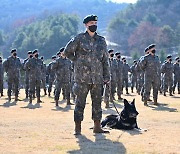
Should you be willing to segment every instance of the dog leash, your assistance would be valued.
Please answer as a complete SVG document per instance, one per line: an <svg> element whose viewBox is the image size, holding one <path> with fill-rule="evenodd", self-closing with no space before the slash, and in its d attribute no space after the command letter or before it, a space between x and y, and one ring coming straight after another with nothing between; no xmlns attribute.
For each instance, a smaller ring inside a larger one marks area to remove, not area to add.
<svg viewBox="0 0 180 154"><path fill-rule="evenodd" d="M114 101L112 101L113 103L113 105L115 109L119 116L121 116L117 109L117 107L115 105Z"/></svg>

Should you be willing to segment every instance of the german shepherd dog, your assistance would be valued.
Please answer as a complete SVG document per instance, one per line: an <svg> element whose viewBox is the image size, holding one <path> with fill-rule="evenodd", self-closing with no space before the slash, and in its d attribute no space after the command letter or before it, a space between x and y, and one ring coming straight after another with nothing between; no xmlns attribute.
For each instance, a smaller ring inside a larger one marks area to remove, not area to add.
<svg viewBox="0 0 180 154"><path fill-rule="evenodd" d="M122 111L119 115L109 115L101 122L101 126L104 127L106 126L113 129L118 129L131 130L131 129L142 130L138 127L137 122L137 115L139 114L136 109L135 104L135 98L130 104L125 98L124 101L124 107Z"/></svg>

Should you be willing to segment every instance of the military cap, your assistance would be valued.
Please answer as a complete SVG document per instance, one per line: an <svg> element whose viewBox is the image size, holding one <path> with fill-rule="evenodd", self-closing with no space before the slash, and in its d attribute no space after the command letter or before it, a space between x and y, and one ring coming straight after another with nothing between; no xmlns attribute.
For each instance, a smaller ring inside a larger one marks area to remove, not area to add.
<svg viewBox="0 0 180 154"><path fill-rule="evenodd" d="M16 52L18 50L15 48L11 50L11 53Z"/></svg>
<svg viewBox="0 0 180 154"><path fill-rule="evenodd" d="M180 58L178 57L176 57L175 60L179 60Z"/></svg>
<svg viewBox="0 0 180 154"><path fill-rule="evenodd" d="M37 53L38 51L38 49L35 49L33 52L33 54Z"/></svg>
<svg viewBox="0 0 180 154"><path fill-rule="evenodd" d="M151 49L155 47L157 45L155 44L150 44L148 47L148 49Z"/></svg>
<svg viewBox="0 0 180 154"><path fill-rule="evenodd" d="M59 51L55 54L58 55L62 53Z"/></svg>
<svg viewBox="0 0 180 154"><path fill-rule="evenodd" d="M147 52L149 49L147 46L144 51L145 52Z"/></svg>
<svg viewBox="0 0 180 154"><path fill-rule="evenodd" d="M89 15L85 17L83 21L84 24L88 23L90 21L97 21L98 19L99 18L95 15Z"/></svg>
<svg viewBox="0 0 180 154"><path fill-rule="evenodd" d="M122 60L126 59L127 58L123 57Z"/></svg>
<svg viewBox="0 0 180 154"><path fill-rule="evenodd" d="M138 61L134 60L133 63L136 63Z"/></svg>
<svg viewBox="0 0 180 154"><path fill-rule="evenodd" d="M173 55L168 55L167 58L171 58L172 56Z"/></svg>
<svg viewBox="0 0 180 154"><path fill-rule="evenodd" d="M28 51L28 54L32 54L32 51Z"/></svg>
<svg viewBox="0 0 180 154"><path fill-rule="evenodd" d="M50 58L53 59L57 58L56 57L56 55L54 55Z"/></svg>
<svg viewBox="0 0 180 154"><path fill-rule="evenodd" d="M115 50L112 49L108 50L108 53L115 52L113 51Z"/></svg>
<svg viewBox="0 0 180 154"><path fill-rule="evenodd" d="M61 47L59 51L60 53L64 51L65 48L63 47L62 48Z"/></svg>
<svg viewBox="0 0 180 154"><path fill-rule="evenodd" d="M41 56L40 59L43 60L44 58L45 57Z"/></svg>
<svg viewBox="0 0 180 154"><path fill-rule="evenodd" d="M120 52L116 52L115 55L120 55Z"/></svg>

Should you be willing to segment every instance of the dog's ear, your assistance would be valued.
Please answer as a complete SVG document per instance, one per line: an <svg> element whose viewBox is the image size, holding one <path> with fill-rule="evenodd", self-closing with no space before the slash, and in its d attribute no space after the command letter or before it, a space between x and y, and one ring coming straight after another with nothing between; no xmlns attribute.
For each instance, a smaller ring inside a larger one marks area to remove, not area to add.
<svg viewBox="0 0 180 154"><path fill-rule="evenodd" d="M129 104L127 100L125 98L124 100L124 105L126 108Z"/></svg>
<svg viewBox="0 0 180 154"><path fill-rule="evenodd" d="M135 99L132 99L134 100L130 103L133 105L135 105Z"/></svg>

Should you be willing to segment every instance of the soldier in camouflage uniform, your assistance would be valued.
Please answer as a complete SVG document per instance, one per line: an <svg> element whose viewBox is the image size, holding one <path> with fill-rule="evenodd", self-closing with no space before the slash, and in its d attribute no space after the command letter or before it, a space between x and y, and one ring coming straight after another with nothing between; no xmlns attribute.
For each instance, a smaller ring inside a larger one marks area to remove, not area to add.
<svg viewBox="0 0 180 154"><path fill-rule="evenodd" d="M42 87L44 91L44 95L47 95L46 90L46 64L44 62L44 58L42 55L40 59L42 60L43 64L43 68L41 74L41 81Z"/></svg>
<svg viewBox="0 0 180 154"><path fill-rule="evenodd" d="M54 100L55 98L56 107L58 107L58 102L61 91L62 88L64 87L66 97L67 101L67 105L75 105L70 102L70 88L71 72L71 64L70 60L65 57L64 56L62 53L64 50L64 48L61 48L58 54L56 55L60 56L56 60L52 66L52 71L56 72L55 73L55 89L56 89L55 93L55 97Z"/></svg>
<svg viewBox="0 0 180 154"><path fill-rule="evenodd" d="M166 96L166 92L168 89L169 86L169 90L170 96L174 96L172 95L173 87L173 70L172 57L173 56L169 55L167 57L166 63L163 64L161 68L161 72L163 73L163 79L164 77L163 84L163 88L164 96Z"/></svg>
<svg viewBox="0 0 180 154"><path fill-rule="evenodd" d="M20 73L20 69L22 69L22 65L19 58L17 56L17 51L16 49L12 49L11 52L11 56L6 59L8 60L4 61L3 65L4 69L7 74L8 80L8 100L11 101L11 95L13 86L14 86L15 94L15 101L18 101L19 85Z"/></svg>
<svg viewBox="0 0 180 154"><path fill-rule="evenodd" d="M174 82L173 89L173 93L175 93L175 89L177 84L178 84L178 94L180 94L180 58L178 57L177 56L175 60L177 61L173 64L174 72Z"/></svg>
<svg viewBox="0 0 180 154"><path fill-rule="evenodd" d="M110 72L110 76L111 78L110 83L105 85L105 90L104 88L105 92L104 97L104 101L106 105L105 107L108 108L110 108L109 103L109 98L111 103L112 101L113 103L115 93L116 83L116 70L117 68L116 61L117 60L113 59L114 55L114 50L111 49L107 52L109 52L109 56Z"/></svg>
<svg viewBox="0 0 180 154"><path fill-rule="evenodd" d="M126 93L126 94L130 94L128 92L128 72L132 71L130 69L130 67L127 63L125 57L122 58L123 64L123 88L125 83Z"/></svg>
<svg viewBox="0 0 180 154"><path fill-rule="evenodd" d="M33 57L32 52L33 51L28 51L28 57L24 60L23 67L24 71L25 70L25 88L26 98L28 98L29 94L29 70L26 70L25 69L25 64L29 59Z"/></svg>
<svg viewBox="0 0 180 154"><path fill-rule="evenodd" d="M118 52L114 55L116 55L116 63L117 67L116 68L116 80L117 92L118 100L120 100L123 98L121 96L123 92L122 90L123 84L123 62L121 61L121 57L120 52Z"/></svg>
<svg viewBox="0 0 180 154"><path fill-rule="evenodd" d="M53 60L48 64L47 68L48 80L49 87L48 85L48 96L50 96L51 95L52 87L53 84L55 79L55 73L56 72L52 71L52 66L56 60L56 56L54 54L54 57L53 55L51 59Z"/></svg>
<svg viewBox="0 0 180 154"><path fill-rule="evenodd" d="M29 94L29 104L32 104L32 96L34 92L34 89L36 89L37 103L43 102L40 99L40 94L41 78L41 73L43 68L43 64L42 60L38 58L39 54L38 55L38 51L36 48L33 52L33 58L30 58L25 64L25 69L28 70L29 70L29 87L30 85Z"/></svg>
<svg viewBox="0 0 180 154"><path fill-rule="evenodd" d="M158 74L160 64L158 56L155 55L156 50L155 49L155 44L151 44L150 46L149 44L148 50L149 54L144 56L141 60L140 62L140 66L143 71L144 69L145 74L144 75L144 90L143 97L144 105L147 105L147 102L150 97L150 93L151 87L151 85L153 89L153 93L154 105L158 105L157 100L158 96L159 80L159 72Z"/></svg>
<svg viewBox="0 0 180 154"><path fill-rule="evenodd" d="M2 57L0 57L0 94L2 98L3 94L3 85L4 71L2 61Z"/></svg>
<svg viewBox="0 0 180 154"><path fill-rule="evenodd" d="M131 92L133 93L134 86L136 85L136 91L137 89L137 69L136 68L137 62L138 61L134 60L133 65L130 67L131 71Z"/></svg>
<svg viewBox="0 0 180 154"><path fill-rule="evenodd" d="M64 53L67 58L74 62L75 83L73 88L75 93L77 97L76 100L76 104L74 112L75 130L75 135L81 134L81 122L83 119L84 110L86 102L86 98L89 91L90 91L92 100L92 119L94 120L94 124L93 133L106 133L102 130L100 122L102 117L102 111L101 107L102 97L102 88L104 83L108 83L110 79L109 66L108 62L107 47L104 37L101 36L96 33L97 25L97 16L93 15L90 15L85 18L83 22L87 28L86 32L82 33L78 35L69 42L66 47Z"/></svg>

